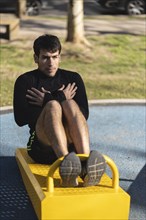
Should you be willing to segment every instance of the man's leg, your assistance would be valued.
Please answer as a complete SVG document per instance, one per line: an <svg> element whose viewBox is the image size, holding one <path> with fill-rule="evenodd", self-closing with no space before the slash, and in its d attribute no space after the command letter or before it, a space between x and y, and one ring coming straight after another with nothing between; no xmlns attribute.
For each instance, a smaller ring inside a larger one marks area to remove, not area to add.
<svg viewBox="0 0 146 220"><path fill-rule="evenodd" d="M68 127L67 128L70 136L75 146L77 153L82 153L89 154L89 156L87 160L86 161L82 161L82 169L80 175L83 180L84 181L83 186L88 186L97 185L99 182L105 170L106 165L104 157L100 153L96 151L91 151L90 153L89 140L89 135L87 123L77 104L76 104L74 100L67 100L62 103L63 113L64 114L66 119L67 119L67 123Z"/></svg>
<svg viewBox="0 0 146 220"><path fill-rule="evenodd" d="M37 122L36 129L36 133L39 140L46 145L46 148L48 147L47 145L50 145L56 154L58 158L62 156L65 156L65 158L62 162L60 167L60 173L62 181L62 185L67 186L72 186L70 187L76 186L78 185L77 178L80 175L81 171L81 163L79 159L74 152L68 154L67 141L67 139L64 127L62 121L62 108L58 102L56 101L49 101L51 102L47 103L42 112Z"/></svg>
<svg viewBox="0 0 146 220"><path fill-rule="evenodd" d="M36 133L38 138L42 143L46 145L46 149L49 145L52 147L58 158L66 155L67 154L68 154L67 144L67 140L64 128L62 122L62 108L58 102L56 101L51 101L47 103L38 119L36 126Z"/></svg>
<svg viewBox="0 0 146 220"><path fill-rule="evenodd" d="M65 100L65 101L61 103L63 111L64 119L64 124L68 141L73 143L76 149L77 153L81 153L89 154L89 137L87 124L85 119L78 106L74 100ZM80 175L81 171L81 163L79 159L75 154L74 151L66 156L65 157L60 166L59 170L62 180L63 185L65 186L69 186L73 187L78 185L77 177Z"/></svg>
<svg viewBox="0 0 146 220"><path fill-rule="evenodd" d="M89 154L90 152L89 141L89 137L88 126L85 118L80 110L78 106L74 100L67 100L61 103L62 107L64 116L65 116L66 122L66 126L67 132L71 138L71 139L75 146L77 153L81 153Z"/></svg>

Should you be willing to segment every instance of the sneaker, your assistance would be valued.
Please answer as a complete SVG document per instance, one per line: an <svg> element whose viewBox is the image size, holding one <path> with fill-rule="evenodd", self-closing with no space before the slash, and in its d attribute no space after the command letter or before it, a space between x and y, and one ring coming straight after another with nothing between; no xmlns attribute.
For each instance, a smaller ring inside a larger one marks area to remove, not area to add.
<svg viewBox="0 0 146 220"><path fill-rule="evenodd" d="M87 187L88 186L92 186L97 185L100 181L102 176L105 171L106 167L106 162L103 156L98 152L94 150L90 152L89 158L85 161L83 161L82 165L82 171L80 176L83 180L84 181L83 186Z"/></svg>
<svg viewBox="0 0 146 220"><path fill-rule="evenodd" d="M64 157L64 158L60 165L59 170L60 175L62 180L62 186L67 187L74 187L78 186L78 182L77 177L80 175L81 171L81 163L79 157L73 152L70 153Z"/></svg>

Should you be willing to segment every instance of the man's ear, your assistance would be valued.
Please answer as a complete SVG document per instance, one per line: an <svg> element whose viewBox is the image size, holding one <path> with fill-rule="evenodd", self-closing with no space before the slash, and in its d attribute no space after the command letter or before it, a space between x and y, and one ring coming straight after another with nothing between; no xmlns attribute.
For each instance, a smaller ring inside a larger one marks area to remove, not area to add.
<svg viewBox="0 0 146 220"><path fill-rule="evenodd" d="M34 59L35 63L38 63L38 57L35 53L34 55Z"/></svg>

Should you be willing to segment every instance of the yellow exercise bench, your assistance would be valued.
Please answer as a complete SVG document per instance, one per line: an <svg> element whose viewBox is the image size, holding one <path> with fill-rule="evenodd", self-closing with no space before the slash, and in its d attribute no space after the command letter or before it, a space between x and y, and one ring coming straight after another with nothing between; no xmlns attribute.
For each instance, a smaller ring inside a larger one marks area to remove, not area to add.
<svg viewBox="0 0 146 220"><path fill-rule="evenodd" d="M87 187L83 187L83 182L79 177L79 186L74 188L63 188L60 183L60 176L58 170L58 168L63 158L59 159L50 166L36 163L28 156L26 149L22 148L18 148L16 151L16 157L24 183L32 203L35 211L39 220L66 220L73 220L77 219L88 220L94 219L95 220L128 220L130 205L130 197L124 190L119 187L119 174L117 168L115 164L109 157L104 155L106 161L111 170L112 174L112 179L105 173L102 178L99 185ZM82 161L83 160L87 159L88 155L78 155Z"/></svg>

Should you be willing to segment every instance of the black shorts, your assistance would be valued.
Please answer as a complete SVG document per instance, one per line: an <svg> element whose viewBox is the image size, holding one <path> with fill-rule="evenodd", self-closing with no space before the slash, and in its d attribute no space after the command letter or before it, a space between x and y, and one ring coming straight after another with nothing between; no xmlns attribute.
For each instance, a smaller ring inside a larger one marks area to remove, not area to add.
<svg viewBox="0 0 146 220"><path fill-rule="evenodd" d="M43 145L38 139L36 135L35 130L31 135L27 144L27 151L29 155L36 163L47 164L51 164L57 160L58 159L56 155L51 146L48 146L47 152L42 149L44 149ZM76 152L75 148L73 144L69 144L68 149L69 152L74 152L72 151Z"/></svg>

